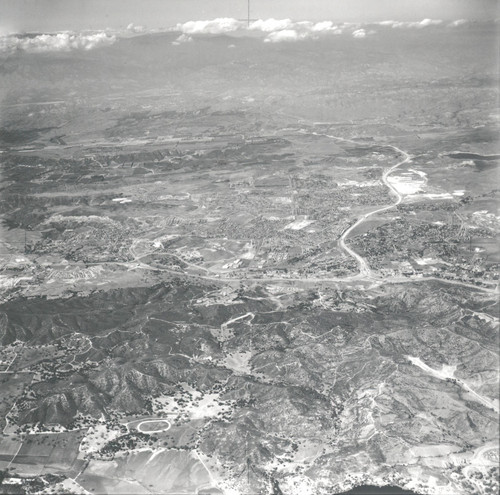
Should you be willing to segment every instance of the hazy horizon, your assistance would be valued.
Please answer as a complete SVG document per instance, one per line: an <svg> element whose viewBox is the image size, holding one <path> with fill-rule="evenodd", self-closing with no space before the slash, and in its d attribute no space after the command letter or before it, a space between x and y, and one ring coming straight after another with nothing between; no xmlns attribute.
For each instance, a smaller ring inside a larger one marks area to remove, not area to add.
<svg viewBox="0 0 500 495"><path fill-rule="evenodd" d="M247 18L247 0L231 2L224 0L146 0L142 2L129 0L3 0L0 6L0 33L26 32L35 31L39 32L73 30L123 29L131 23L151 29L166 28L181 22L227 17L242 19ZM306 3L295 0L251 0L250 17L254 19L266 19L270 18L319 21L324 20L354 22L373 22L391 19L401 21L417 21L427 18L451 20L464 18L470 20L492 20L498 17L498 6L496 0L423 0L417 3L411 0L312 0Z"/></svg>

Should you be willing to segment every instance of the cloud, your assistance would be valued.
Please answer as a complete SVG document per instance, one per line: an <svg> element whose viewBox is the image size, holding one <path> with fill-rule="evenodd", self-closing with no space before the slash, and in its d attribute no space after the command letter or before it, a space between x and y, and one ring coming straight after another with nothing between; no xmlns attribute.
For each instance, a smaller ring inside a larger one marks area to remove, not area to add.
<svg viewBox="0 0 500 495"><path fill-rule="evenodd" d="M99 46L104 46L113 44L116 40L115 36L102 32L91 34L78 34L65 32L54 34L43 34L34 36L18 35L5 36L0 38L0 52L6 52L23 51L33 53L53 52L77 50L90 50Z"/></svg>
<svg viewBox="0 0 500 495"><path fill-rule="evenodd" d="M191 21L181 24L177 24L174 30L188 35L207 34L221 34L250 31L265 34L264 42L296 41L311 38L316 38L324 33L341 34L343 30L341 26L336 25L329 21L316 22L304 21L295 22L289 19L261 19L254 21L247 25L247 22L229 18L217 18L217 19L201 21Z"/></svg>
<svg viewBox="0 0 500 495"><path fill-rule="evenodd" d="M358 30L353 31L352 36L355 38L362 38L366 37L367 34L365 30L363 29L356 29Z"/></svg>
<svg viewBox="0 0 500 495"><path fill-rule="evenodd" d="M396 22L397 21L390 20L386 20L377 23L378 25L383 26L392 27Z"/></svg>
<svg viewBox="0 0 500 495"><path fill-rule="evenodd" d="M418 23L416 27L419 28L435 25L440 25L444 21L440 20L435 20L426 18L419 23Z"/></svg>
<svg viewBox="0 0 500 495"><path fill-rule="evenodd" d="M285 30L289 30L294 27L294 23L289 19L275 20L277 19L269 18L271 19L264 20L260 19L255 21L250 24L249 29L254 30L265 32L271 32Z"/></svg>
<svg viewBox="0 0 500 495"><path fill-rule="evenodd" d="M193 40L192 36L186 34L182 34L173 42L171 43L174 45L180 45L181 43L192 42Z"/></svg>
<svg viewBox="0 0 500 495"><path fill-rule="evenodd" d="M295 41L309 39L316 39L320 37L333 34L338 35L344 33L350 34L355 38L364 38L376 33L367 29L367 25L352 23L335 24L331 21L312 22L306 21L295 22L290 19L260 19L252 22L248 26L246 21L229 18L218 18L213 20L191 21L177 25L174 30L186 35L217 34L222 34L239 32L244 33L250 31L264 34L264 41L274 43ZM386 20L378 23L378 26L404 29L409 28L420 29L443 24L442 20L426 18L421 21L414 22ZM459 20L451 24L459 26L465 21ZM176 40L175 45L186 40Z"/></svg>
<svg viewBox="0 0 500 495"><path fill-rule="evenodd" d="M131 23L127 26L126 30L135 33L142 33L146 31L145 27L143 26L137 26L132 23Z"/></svg>
<svg viewBox="0 0 500 495"><path fill-rule="evenodd" d="M379 22L378 25L387 27L398 28L424 28L430 26L436 26L442 24L443 22L442 20L438 20L426 18L421 21L417 22L399 21L388 20Z"/></svg>
<svg viewBox="0 0 500 495"><path fill-rule="evenodd" d="M272 43L287 41L298 41L301 37L297 31L292 29L284 29L286 30L275 31L270 33L264 40L266 42L274 42Z"/></svg>
<svg viewBox="0 0 500 495"><path fill-rule="evenodd" d="M452 27L458 27L469 23L468 22L466 19L459 19L452 22L447 26Z"/></svg>
<svg viewBox="0 0 500 495"><path fill-rule="evenodd" d="M334 25L331 21L326 21L314 23L309 21L294 22L290 19L275 19L273 18L256 20L247 25L247 22L231 18L217 18L212 20L194 21L190 21L177 25L173 30L188 34L221 34L247 30L265 33L271 33L295 30L298 38L305 37L313 32L318 33L337 30L338 26ZM281 36L282 38L294 37L291 33L286 33Z"/></svg>
<svg viewBox="0 0 500 495"><path fill-rule="evenodd" d="M180 33L178 37L172 44L177 45L193 41L193 36L207 34L213 35L231 33L247 34L252 31L254 37L259 37L268 43L289 42L310 39L317 39L325 36L346 34L361 39L376 33L372 30L366 30L374 24L345 23L335 24L331 21L322 21L318 22L304 21L295 22L290 19L261 19L253 21L248 26L247 21L230 18L217 18L210 20L190 21L178 24L167 31ZM113 44L120 35L109 30L93 33L76 33L66 32L34 35L14 34L0 35L0 53L21 51L36 53L79 50L89 50L99 47ZM426 18L421 21L414 22L387 20L376 24L381 27L400 29L422 29L443 24L442 20ZM121 35L127 37L132 33L157 32L130 23ZM462 26L470 22L464 19L459 19L445 25L450 28Z"/></svg>
<svg viewBox="0 0 500 495"><path fill-rule="evenodd" d="M175 30L187 34L220 34L237 31L246 27L246 23L232 18L215 18L217 19L202 21L191 21L181 24L177 24Z"/></svg>
<svg viewBox="0 0 500 495"><path fill-rule="evenodd" d="M330 21L322 21L324 22L319 22L313 25L311 29L312 31L317 32L324 32L337 30L337 26L335 25Z"/></svg>

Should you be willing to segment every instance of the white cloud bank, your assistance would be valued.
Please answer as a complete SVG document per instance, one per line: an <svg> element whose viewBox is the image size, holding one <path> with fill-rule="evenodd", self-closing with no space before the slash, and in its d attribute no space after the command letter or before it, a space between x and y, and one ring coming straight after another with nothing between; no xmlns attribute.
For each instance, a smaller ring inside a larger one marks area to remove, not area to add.
<svg viewBox="0 0 500 495"><path fill-rule="evenodd" d="M54 34L42 34L34 36L20 35L12 35L0 37L0 52L7 52L22 51L34 53L52 52L78 50L90 50L99 46L104 46L112 44L116 41L116 36L102 32L91 34L78 34L65 32Z"/></svg>
<svg viewBox="0 0 500 495"><path fill-rule="evenodd" d="M310 39L316 39L325 34L349 34L356 38L361 39L376 33L375 31L366 29L366 25L362 24L344 23L335 25L332 21L313 22L307 21L294 22L290 19L260 19L252 22L248 25L246 21L229 18L218 18L213 20L199 21L194 21L178 24L173 30L181 33L186 36L208 34L224 34L249 31L264 34L264 42L286 42ZM405 29L421 29L433 26L438 26L443 24L442 20L428 18L417 22L406 22L389 20L376 23L381 27ZM447 27L456 27L465 24L466 20L458 20L448 23ZM185 41L181 39L174 44Z"/></svg>
<svg viewBox="0 0 500 495"><path fill-rule="evenodd" d="M287 42L293 42L309 39L317 39L322 36L346 34L358 39L362 39L375 34L373 30L368 30L367 25L347 23L335 24L330 21L315 22L305 21L295 22L290 19L260 19L252 22L248 25L246 21L229 18L219 18L211 20L191 21L177 25L168 31L179 32L179 37L172 43L176 45L192 41L193 35L239 33L255 33L255 36L261 35L264 42L272 43ZM113 44L119 35L103 31L95 33L77 33L65 32L53 34L25 35L12 35L0 36L0 53L19 51L35 53L80 50L90 50L94 48ZM405 22L389 20L380 22L375 25L381 28L412 29L421 29L445 24L440 20L428 19L417 22ZM129 24L123 34L124 36L150 32L143 27ZM468 20L460 19L445 25L450 28L458 27L468 23ZM373 23L369 27L376 27Z"/></svg>
<svg viewBox="0 0 500 495"><path fill-rule="evenodd" d="M213 20L201 21L191 21L178 25L173 29L185 35L218 34L224 34L248 31L265 34L264 41L269 42L295 41L318 37L323 33L341 34L344 27L335 25L330 21L326 21L314 23L309 21L305 21L295 22L289 19L260 19L252 22L248 25L246 21L237 20L232 18L218 18Z"/></svg>
<svg viewBox="0 0 500 495"><path fill-rule="evenodd" d="M202 21L189 21L183 24L178 24L174 30L179 31L185 34L220 34L237 31L237 30L246 28L246 23L232 18L215 18L217 19Z"/></svg>
<svg viewBox="0 0 500 495"><path fill-rule="evenodd" d="M294 23L289 19L276 20L276 19L271 18L266 20L257 20L251 23L248 28L251 30L255 30L265 32L272 32L284 30L290 30L294 28Z"/></svg>
<svg viewBox="0 0 500 495"><path fill-rule="evenodd" d="M419 29L424 28L431 26L437 26L443 24L443 20L434 19L430 19L426 18L421 21L417 22L413 22L405 21L407 22L400 21L396 21L390 20L379 22L378 25L383 26L395 28L415 28Z"/></svg>

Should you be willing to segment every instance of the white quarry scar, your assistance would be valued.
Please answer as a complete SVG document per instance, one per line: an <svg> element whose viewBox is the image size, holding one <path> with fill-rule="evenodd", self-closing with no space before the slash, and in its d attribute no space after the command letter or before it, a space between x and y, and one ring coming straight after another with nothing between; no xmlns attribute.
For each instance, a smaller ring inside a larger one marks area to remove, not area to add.
<svg viewBox="0 0 500 495"><path fill-rule="evenodd" d="M420 358L411 356L406 356L413 364L419 367L426 372L442 380L452 379L460 386L468 392L479 402L497 412L499 412L498 400L492 400L479 394L470 388L470 386L462 380L454 377L454 374L457 366L443 365L441 370L435 370L424 363Z"/></svg>

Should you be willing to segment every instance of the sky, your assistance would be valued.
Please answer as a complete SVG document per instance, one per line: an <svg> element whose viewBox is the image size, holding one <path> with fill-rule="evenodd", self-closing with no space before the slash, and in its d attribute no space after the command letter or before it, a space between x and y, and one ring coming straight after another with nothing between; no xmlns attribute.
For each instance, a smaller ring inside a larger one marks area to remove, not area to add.
<svg viewBox="0 0 500 495"><path fill-rule="evenodd" d="M131 23L153 29L169 27L181 22L227 17L242 19L247 17L247 0L0 0L0 33L98 30L107 28L122 29ZM269 18L318 21L329 20L335 21L364 22L388 20L415 21L427 18L450 20L460 19L479 20L498 18L500 1L495 0L251 0L251 19L265 19Z"/></svg>

